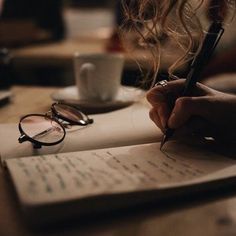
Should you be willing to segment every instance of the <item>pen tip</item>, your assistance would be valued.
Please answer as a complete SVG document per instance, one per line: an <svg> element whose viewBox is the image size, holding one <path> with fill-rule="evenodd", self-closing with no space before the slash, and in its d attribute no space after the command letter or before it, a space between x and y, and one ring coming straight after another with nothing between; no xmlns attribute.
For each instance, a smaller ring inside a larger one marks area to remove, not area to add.
<svg viewBox="0 0 236 236"><path fill-rule="evenodd" d="M162 148L164 145L166 141L166 135L164 135L160 145L160 150L162 150Z"/></svg>

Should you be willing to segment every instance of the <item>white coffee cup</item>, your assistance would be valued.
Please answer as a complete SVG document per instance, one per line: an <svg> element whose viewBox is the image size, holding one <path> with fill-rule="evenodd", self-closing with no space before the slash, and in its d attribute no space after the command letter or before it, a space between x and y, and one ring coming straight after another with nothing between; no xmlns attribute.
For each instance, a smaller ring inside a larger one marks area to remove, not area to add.
<svg viewBox="0 0 236 236"><path fill-rule="evenodd" d="M79 99L88 101L92 101L101 102L110 101L114 100L117 94L120 87L124 61L124 56L121 54L111 54L107 53L95 54L83 54L75 53L74 58L74 66L76 82L76 87L77 85L79 95Z"/></svg>

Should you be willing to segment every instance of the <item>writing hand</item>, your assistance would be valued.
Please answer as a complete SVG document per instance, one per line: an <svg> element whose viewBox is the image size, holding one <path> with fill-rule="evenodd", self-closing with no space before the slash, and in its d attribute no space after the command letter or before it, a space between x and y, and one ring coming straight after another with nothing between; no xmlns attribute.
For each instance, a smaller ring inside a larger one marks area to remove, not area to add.
<svg viewBox="0 0 236 236"><path fill-rule="evenodd" d="M166 87L158 86L151 89L147 94L147 99L152 106L150 113L150 117L159 128L164 132L167 124L169 128L176 129L176 135L191 133L194 133L201 136L212 136L217 139L229 139L232 141L236 141L236 95L232 95L223 93L210 88L200 83L197 83L195 88L191 97L179 97L183 91L185 79L179 79L181 80L169 81ZM173 108L168 104L170 93L175 102Z"/></svg>

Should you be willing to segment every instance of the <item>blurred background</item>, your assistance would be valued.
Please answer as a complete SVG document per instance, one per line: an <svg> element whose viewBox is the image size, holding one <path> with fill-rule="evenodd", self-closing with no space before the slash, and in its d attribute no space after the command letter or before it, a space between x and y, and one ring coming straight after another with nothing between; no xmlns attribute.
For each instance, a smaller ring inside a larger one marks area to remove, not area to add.
<svg viewBox="0 0 236 236"><path fill-rule="evenodd" d="M58 86L66 86L74 84L73 59L73 55L76 50L81 53L100 52L124 52L124 49L117 33L117 28L122 24L123 18L121 7L120 0L51 0L43 1L21 0L0 0L0 89L15 84ZM230 29L224 38L219 49L225 54L219 57L215 56L217 65L213 60L210 66L210 70L205 73L205 77L221 73L236 72L236 67L234 58L236 54L235 45L235 29L234 24L231 24ZM150 56L141 49L136 52L126 53L126 60L122 83L126 85L130 85L139 86L144 73L149 70L151 65L147 58ZM179 52L174 48L170 46L167 51L165 60L161 69L164 73L169 64L177 57ZM226 63L222 63L221 57L225 60L230 60ZM139 66L144 70L141 72ZM232 58L232 51L235 52Z"/></svg>
<svg viewBox="0 0 236 236"><path fill-rule="evenodd" d="M51 85L63 86L67 85L74 84L73 65L73 55L76 50L82 53L97 52L104 52L109 45L112 35L120 21L119 2L116 0L52 0L42 1L20 0L0 0L0 67L1 65L0 74L0 88L10 84L28 84ZM119 45L114 45L114 51L119 50Z"/></svg>

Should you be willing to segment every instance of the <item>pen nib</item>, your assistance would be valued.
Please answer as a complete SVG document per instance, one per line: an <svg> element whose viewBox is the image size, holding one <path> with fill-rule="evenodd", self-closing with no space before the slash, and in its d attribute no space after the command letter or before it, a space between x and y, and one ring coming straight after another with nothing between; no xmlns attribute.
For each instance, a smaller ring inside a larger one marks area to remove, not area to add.
<svg viewBox="0 0 236 236"><path fill-rule="evenodd" d="M165 143L167 138L166 135L164 135L161 142L160 146L160 150L162 150L162 146L163 147Z"/></svg>
<svg viewBox="0 0 236 236"><path fill-rule="evenodd" d="M166 131L163 136L160 146L160 150L162 150L162 148L167 141L172 137L174 133L174 129L168 128L166 128Z"/></svg>

